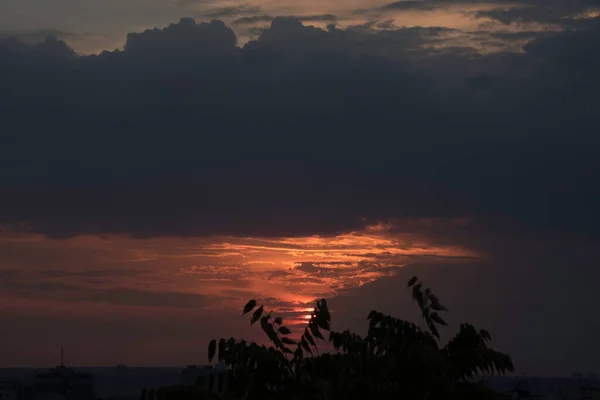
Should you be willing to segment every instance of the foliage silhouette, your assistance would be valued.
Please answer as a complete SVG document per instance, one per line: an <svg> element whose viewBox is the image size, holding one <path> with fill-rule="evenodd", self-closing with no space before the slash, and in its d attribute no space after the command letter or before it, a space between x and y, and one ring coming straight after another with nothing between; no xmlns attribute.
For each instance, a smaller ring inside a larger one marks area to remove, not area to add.
<svg viewBox="0 0 600 400"><path fill-rule="evenodd" d="M282 317L275 317L254 300L249 301L243 309L243 315L252 312L251 326L258 322L271 343L269 347L232 338L209 342L209 362L216 360L226 365L229 376L226 396L232 398L263 399L388 399L400 397L419 400L476 399L495 397L494 393L473 380L479 373L502 374L514 371L510 356L487 347L492 337L486 330L478 330L470 324L462 324L457 334L442 347L438 328L448 325L440 315L447 310L429 288L425 288L416 276L408 281L408 287L420 309L426 328L373 310L368 315L368 332L366 338L350 331L338 332L331 330L331 316L325 299L318 300L305 329L297 340L290 338L291 330L284 325ZM335 352L319 354L318 341L325 341L325 332Z"/></svg>

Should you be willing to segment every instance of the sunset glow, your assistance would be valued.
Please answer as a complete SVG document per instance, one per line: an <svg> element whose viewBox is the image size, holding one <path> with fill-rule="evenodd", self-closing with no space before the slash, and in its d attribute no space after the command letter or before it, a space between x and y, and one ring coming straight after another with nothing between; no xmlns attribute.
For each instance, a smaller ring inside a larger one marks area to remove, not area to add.
<svg viewBox="0 0 600 400"><path fill-rule="evenodd" d="M4 227L0 239L0 273L3 277L0 308L3 312L71 316L102 318L120 318L162 315L166 312L173 317L191 312L229 310L235 314L247 300L254 298L285 319L288 326L303 325L311 317L314 299L322 297L332 298L379 279L392 276L402 267L420 260L424 257L478 259L478 253L457 246L428 244L425 237L391 231L396 227L390 224L368 225L363 230L331 236L265 238L249 237L173 238L166 237L142 239L123 236L82 236L57 240Z"/></svg>
<svg viewBox="0 0 600 400"><path fill-rule="evenodd" d="M364 284L393 274L399 268L423 256L448 257L478 257L473 251L454 246L431 246L424 240L405 234L395 235L388 232L388 226L367 226L364 230L330 237L266 238L220 237L201 239L177 239L171 238L137 239L119 236L105 237L81 236L66 240L51 240L37 235L5 233L0 240L0 246L6 249L28 248L29 252L13 252L13 258L3 261L2 268L20 277L34 280L39 284L51 285L61 283L61 290L36 297L43 301L59 301L72 297L71 289L99 291L97 302L115 303L109 297L104 300L100 294L117 283L112 280L119 278L118 285L124 289L210 296L209 307L237 307L246 299L257 298L290 304L280 310L301 314L303 319L313 308L299 308L293 304L305 304L319 297L332 296ZM54 261L40 266L38 259L49 259L51 254ZM28 302L31 297L26 295L21 301ZM69 266L63 263L69 257Z"/></svg>

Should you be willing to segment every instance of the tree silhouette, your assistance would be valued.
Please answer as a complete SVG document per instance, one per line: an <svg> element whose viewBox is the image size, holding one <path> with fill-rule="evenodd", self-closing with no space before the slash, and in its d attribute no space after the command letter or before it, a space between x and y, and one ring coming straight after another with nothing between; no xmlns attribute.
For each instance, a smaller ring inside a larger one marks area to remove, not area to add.
<svg viewBox="0 0 600 400"><path fill-rule="evenodd" d="M442 347L440 340L439 328L448 326L440 314L448 311L434 294L419 281L415 276L408 281L408 287L420 309L426 328L421 328L416 324L371 310L367 318L369 326L366 338L350 331L338 332L331 330L331 316L325 299L317 300L310 318L298 340L290 339L291 330L283 324L282 317L274 316L254 300L249 301L243 309L243 315L251 313L251 326L258 322L271 343L269 347L231 338L210 341L208 348L209 363L215 359L225 364L229 374L227 396L233 398L261 399L381 399L402 398L423 400L476 399L495 397L494 393L473 379L480 373L501 374L514 370L511 357L488 347L491 337L487 331L477 329L469 324L462 324L458 333ZM325 340L325 331L336 352L319 354L317 342Z"/></svg>

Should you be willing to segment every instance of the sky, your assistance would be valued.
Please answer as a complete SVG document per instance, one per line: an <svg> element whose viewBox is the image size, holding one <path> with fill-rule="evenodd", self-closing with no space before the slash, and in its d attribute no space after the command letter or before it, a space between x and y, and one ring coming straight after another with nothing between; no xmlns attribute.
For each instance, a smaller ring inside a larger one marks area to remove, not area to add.
<svg viewBox="0 0 600 400"><path fill-rule="evenodd" d="M597 0L559 1L370 1L244 2L213 0L54 0L5 0L0 3L0 303L1 366L56 366L63 346L70 365L180 365L205 363L208 340L223 337L263 339L239 311L252 297L281 314L291 327L299 330L316 297L329 299L334 329L365 332L367 313L373 309L418 322L418 315L405 286L408 279L417 274L450 308L446 341L463 321L491 331L495 347L512 355L518 373L559 376L600 371L598 300L600 241L600 138L597 134L600 80L600 4Z"/></svg>

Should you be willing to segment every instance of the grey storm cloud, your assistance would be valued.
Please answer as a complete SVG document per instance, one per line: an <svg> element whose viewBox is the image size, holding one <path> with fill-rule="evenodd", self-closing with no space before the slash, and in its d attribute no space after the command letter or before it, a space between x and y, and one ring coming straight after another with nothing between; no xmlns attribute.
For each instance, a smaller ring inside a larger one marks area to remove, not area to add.
<svg viewBox="0 0 600 400"><path fill-rule="evenodd" d="M561 25L569 25L577 16L589 11L597 11L600 6L600 2L596 0L566 1L562 0L550 0L544 1L532 0L433 0L400 0L369 9L365 8L357 10L356 14L367 14L375 12L398 11L430 11L438 9L445 9L451 6L479 4L485 4L493 8L468 13L478 18L488 18L507 25L522 22L537 22Z"/></svg>
<svg viewBox="0 0 600 400"><path fill-rule="evenodd" d="M306 27L295 18L276 18L258 39L238 48L234 32L220 21L198 24L188 18L168 27L129 35L123 51L104 52L96 56L78 56L55 37L31 47L12 39L4 39L0 48L3 167L0 173L0 224L25 223L30 230L56 236L119 232L143 236L170 234L187 236L221 233L280 235L339 232L361 226L365 221L401 217L458 217L471 214L484 219L506 218L534 230L597 235L600 220L599 195L592 182L600 164L595 156L598 140L593 134L598 85L593 44L599 40L597 24L574 32L560 32L531 42L522 53L467 57L443 52L431 54L420 45L436 40L436 29L414 28L381 31Z"/></svg>
<svg viewBox="0 0 600 400"><path fill-rule="evenodd" d="M229 7L224 7L209 9L203 14L208 17L215 18L219 18L237 16L241 15L256 14L260 12L260 8L253 6L233 6Z"/></svg>
<svg viewBox="0 0 600 400"><path fill-rule="evenodd" d="M334 22L339 18L332 14L316 14L314 15L300 15L288 17L304 22L318 22L316 21ZM273 21L276 17L271 16L267 15L257 15L253 16L248 16L237 19L234 22L234 24L253 24L259 22L269 22Z"/></svg>
<svg viewBox="0 0 600 400"><path fill-rule="evenodd" d="M425 1L413 1L407 0L409 1L400 1L389 3L379 8L382 10L432 10L436 8L436 4Z"/></svg>
<svg viewBox="0 0 600 400"><path fill-rule="evenodd" d="M600 6L600 2L596 0L568 1L550 0L551 1L520 0L522 1L505 2L509 4L502 6L502 2L492 2L501 6L490 10L478 11L473 13L476 17L493 19L507 25L509 24L525 22L535 22L546 23L569 26L574 20L577 21L577 17L589 11L597 11Z"/></svg>
<svg viewBox="0 0 600 400"><path fill-rule="evenodd" d="M32 43L43 42L48 36L52 36L61 39L66 40L78 38L78 34L72 32L62 31L54 29L44 29L40 30L36 30L24 32L18 32L6 31L4 32L0 30L0 38L4 39L9 37L13 37L18 39L26 43Z"/></svg>

